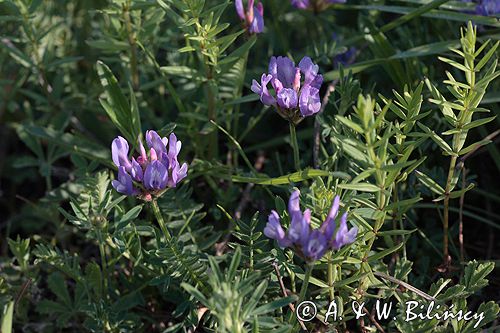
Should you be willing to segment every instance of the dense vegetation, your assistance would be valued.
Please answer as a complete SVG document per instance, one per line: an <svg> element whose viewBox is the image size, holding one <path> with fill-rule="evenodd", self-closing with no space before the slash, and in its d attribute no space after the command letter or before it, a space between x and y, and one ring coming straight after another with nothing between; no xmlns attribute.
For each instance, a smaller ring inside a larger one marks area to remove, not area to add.
<svg viewBox="0 0 500 333"><path fill-rule="evenodd" d="M497 330L500 295L499 254L500 216L495 207L500 203L499 90L498 52L500 4L496 1L406 0L267 0L263 1L193 0L9 0L0 2L0 307L2 311L0 332L394 332L472 332ZM433 318L408 320L405 303L436 304ZM445 311L482 313L481 319L440 318ZM377 317L376 300L394 304L390 316ZM318 315L304 322L303 301L313 301ZM339 316L327 313L334 303Z"/></svg>

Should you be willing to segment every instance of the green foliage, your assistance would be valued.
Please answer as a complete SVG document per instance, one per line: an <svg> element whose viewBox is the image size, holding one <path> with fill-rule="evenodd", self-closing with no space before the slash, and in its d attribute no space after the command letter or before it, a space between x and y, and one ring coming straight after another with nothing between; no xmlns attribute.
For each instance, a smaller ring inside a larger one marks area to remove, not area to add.
<svg viewBox="0 0 500 333"><path fill-rule="evenodd" d="M500 218L494 209L500 200L496 179L500 166L498 147L498 18L474 15L475 4L458 1L354 1L330 6L323 12L297 10L286 0L263 1L265 31L252 35L234 10L234 1L198 0L155 0L65 1L9 0L0 2L0 200L1 213L0 282L0 332L218 332L379 331L428 332L472 332L494 330L500 306L493 301L498 269L489 260L496 256L494 232L500 228ZM183 144L180 159L189 163L188 178L153 202L119 194L110 186L117 169L111 159L110 142L119 134L130 143L129 157L136 156L139 136L147 129L155 129L164 138L174 131ZM325 80L321 89L321 113L303 119L292 134L273 108L264 106L250 88L254 78L259 82L272 56L286 55L298 63L303 56L311 56ZM316 228L327 218L335 195L341 196L340 215L347 213L349 227L359 227L357 240L309 265L293 249L281 249L262 232L270 210L276 210L285 229L291 222L285 201L292 189L301 189L301 209L311 209L311 225ZM484 313L481 323L456 319L404 321L404 303L413 300L441 305L439 313L449 309ZM350 302L364 302L368 310L377 300L396 303L390 318L376 322L366 316L357 320ZM318 309L317 319L298 324L295 311L300 299L314 302ZM335 301L342 319L322 324L331 301ZM299 158L294 161L290 144Z"/></svg>
<svg viewBox="0 0 500 333"><path fill-rule="evenodd" d="M222 272L214 257L209 257L211 272L209 279L212 292L208 294L204 294L191 285L185 283L181 284L194 298L207 307L211 315L215 317L217 322L217 331L224 332L247 332L252 331L271 332L288 332L290 327L270 317L263 316L283 307L294 301L296 297L292 296L261 304L269 282L265 279L259 282L260 274L256 272L246 271L238 272L242 255L241 248L236 248L228 269Z"/></svg>

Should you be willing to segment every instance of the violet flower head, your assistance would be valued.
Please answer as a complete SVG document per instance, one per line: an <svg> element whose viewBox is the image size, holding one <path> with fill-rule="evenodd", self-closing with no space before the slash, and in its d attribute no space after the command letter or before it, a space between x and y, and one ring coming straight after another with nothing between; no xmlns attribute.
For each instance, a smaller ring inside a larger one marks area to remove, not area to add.
<svg viewBox="0 0 500 333"><path fill-rule="evenodd" d="M299 63L297 67L293 61L287 57L277 56L270 59L268 74L261 75L260 84L257 80L253 80L251 90L255 93L259 95L262 103L269 106L274 106L282 117L295 123L300 122L303 117L312 115L320 111L321 105L319 91L323 82L323 78L319 71L319 66L313 63L310 57L304 57ZM272 87L272 93L268 88L269 82Z"/></svg>
<svg viewBox="0 0 500 333"><path fill-rule="evenodd" d="M335 218L337 217L340 205L340 198L336 196L327 217L320 227L316 229L311 228L311 211L307 208L303 213L300 208L300 193L297 189L290 197L288 207L288 214L290 218L290 227L285 231L280 222L280 218L277 212L273 210L268 218L268 222L264 230L264 234L268 237L277 241L278 245L282 248L289 247L295 250L298 255L302 257L308 262L313 262L322 258L325 253L330 250L337 250L353 242L357 235L358 230L355 226L348 231L347 222L347 213L343 214L340 220L340 226L336 229Z"/></svg>
<svg viewBox="0 0 500 333"><path fill-rule="evenodd" d="M160 137L158 133L152 130L147 130L145 137L148 149L147 151L139 137L138 142L139 156L130 158L128 157L129 151L129 145L127 141L120 136L113 140L111 148L112 152L112 157L114 164L118 166L118 179L112 181L112 186L120 193L127 195L131 195L138 196L145 200L150 200L155 196L159 196L168 188L175 187L183 179L187 176L187 171L188 167L186 163L180 165L178 161L178 156L182 145L173 132L168 139L165 137Z"/></svg>
<svg viewBox="0 0 500 333"><path fill-rule="evenodd" d="M476 5L475 10L471 12L476 15L485 16L495 16L499 14L500 14L500 1L496 0L462 0L462 2L473 3L477 4Z"/></svg>
<svg viewBox="0 0 500 333"><path fill-rule="evenodd" d="M344 3L347 1L345 0L291 0L291 3L295 8L307 10L313 10L314 12L318 12L326 9L330 4Z"/></svg>
<svg viewBox="0 0 500 333"><path fill-rule="evenodd" d="M246 11L243 5L243 0L235 0L236 11L241 20L244 21L246 28L250 34L255 34L262 33L264 29L264 22L263 13L264 9L262 3L259 1L255 6L255 0L248 0Z"/></svg>

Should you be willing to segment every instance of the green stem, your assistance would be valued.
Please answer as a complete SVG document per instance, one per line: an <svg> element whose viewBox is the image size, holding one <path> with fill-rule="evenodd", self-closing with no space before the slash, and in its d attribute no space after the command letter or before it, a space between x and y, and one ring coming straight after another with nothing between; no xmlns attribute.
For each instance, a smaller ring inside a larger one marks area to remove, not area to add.
<svg viewBox="0 0 500 333"><path fill-rule="evenodd" d="M445 262L447 262L449 257L448 243L449 217L449 204L451 188L451 183L454 176L457 157L452 155L451 159L446 185L444 196L444 201L443 224L443 254Z"/></svg>
<svg viewBox="0 0 500 333"><path fill-rule="evenodd" d="M105 293L105 294L107 298L108 290L108 278L109 278L107 270L107 262L105 250L104 241L101 230L97 228L97 236L99 244L99 248L101 260L101 266L104 278L103 280Z"/></svg>
<svg viewBox="0 0 500 333"><path fill-rule="evenodd" d="M152 208L158 223L166 239L166 240L170 240L172 237L170 233L167 228L160 210L156 200L152 200L151 202Z"/></svg>
<svg viewBox="0 0 500 333"><path fill-rule="evenodd" d="M299 296L299 299L297 304L299 304L305 300L305 298L310 278L314 267L313 263L309 264L306 264L306 269L303 282L301 288ZM298 332L299 330L299 326L295 324L297 324L297 318L296 313L293 313L291 319L292 317L291 325L294 326L294 332Z"/></svg>
<svg viewBox="0 0 500 333"><path fill-rule="evenodd" d="M300 164L299 149L298 144L295 125L292 121L289 122L290 134L290 143L292 147L293 151L294 161L296 171L301 171Z"/></svg>
<svg viewBox="0 0 500 333"><path fill-rule="evenodd" d="M333 301L334 299L334 283L335 279L334 272L334 265L332 259L332 253L330 252L328 259L327 273L329 289L329 295L330 301Z"/></svg>

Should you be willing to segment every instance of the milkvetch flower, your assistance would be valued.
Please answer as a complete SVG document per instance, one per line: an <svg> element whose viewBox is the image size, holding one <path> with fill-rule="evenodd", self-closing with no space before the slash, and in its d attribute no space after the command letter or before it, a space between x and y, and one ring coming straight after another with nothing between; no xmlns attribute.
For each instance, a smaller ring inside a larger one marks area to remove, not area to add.
<svg viewBox="0 0 500 333"><path fill-rule="evenodd" d="M118 167L118 179L112 181L112 186L120 193L127 195L139 196L145 200L150 200L155 196L160 196L168 187L175 187L183 179L187 176L187 171L188 167L186 163L180 165L178 161L178 155L181 149L181 141L178 140L174 133L170 134L169 138L159 136L157 132L150 130L145 135L148 151L144 146L142 140L138 138L138 144L139 156L135 157L129 158L129 144L123 137L119 136L113 140L111 147L113 163Z"/></svg>
<svg viewBox="0 0 500 333"><path fill-rule="evenodd" d="M283 248L288 247L293 249L308 262L313 262L320 259L329 250L336 250L355 241L358 230L356 226L349 230L347 226L347 213L343 214L340 220L340 226L336 228L335 218L337 217L340 204L340 198L336 196L328 215L325 220L319 228L315 229L311 228L311 211L307 208L303 213L300 208L300 193L297 189L290 197L288 207L288 214L290 218L290 225L287 231L284 230L280 222L280 218L277 212L273 210L269 216L264 232L266 236L277 241L278 245Z"/></svg>
<svg viewBox="0 0 500 333"><path fill-rule="evenodd" d="M329 5L339 3L344 3L347 1L345 0L291 0L291 4L295 7L299 9L305 9L312 10L316 12L321 11L327 8Z"/></svg>
<svg viewBox="0 0 500 333"><path fill-rule="evenodd" d="M235 0L236 11L241 20L245 22L245 26L249 33L254 34L262 33L264 28L264 24L263 13L264 9L262 3L259 1L255 6L255 0L248 0L246 11L242 0Z"/></svg>
<svg viewBox="0 0 500 333"><path fill-rule="evenodd" d="M259 95L262 103L269 106L274 106L282 117L296 124L304 117L312 115L320 111L321 105L319 90L323 82L323 77L319 73L319 66L313 63L310 57L304 57L299 63L297 68L293 61L287 57L277 56L270 59L268 74L264 73L261 77L260 82L253 80L251 90L255 93ZM269 82L273 90L273 94L268 88Z"/></svg>
<svg viewBox="0 0 500 333"><path fill-rule="evenodd" d="M475 11L473 13L477 15L484 16L494 16L498 14L500 14L500 1L498 0L461 0L464 2L471 2L476 3Z"/></svg>

